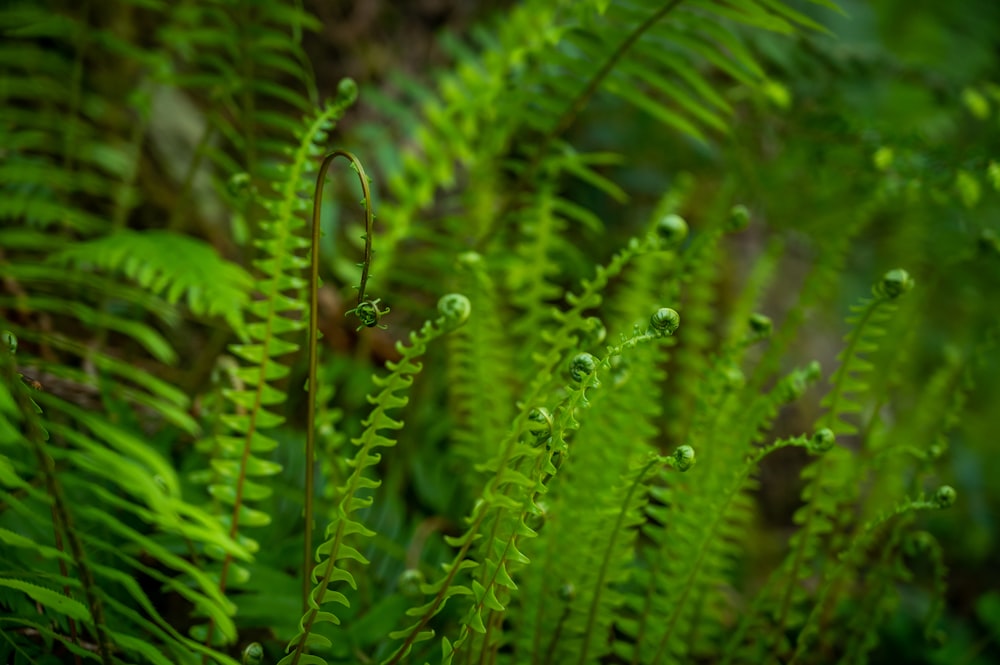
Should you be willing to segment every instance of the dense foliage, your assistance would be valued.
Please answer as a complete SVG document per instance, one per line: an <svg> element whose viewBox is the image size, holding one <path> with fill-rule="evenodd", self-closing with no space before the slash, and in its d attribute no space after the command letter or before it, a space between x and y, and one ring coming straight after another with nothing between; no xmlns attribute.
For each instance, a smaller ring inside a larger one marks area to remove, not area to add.
<svg viewBox="0 0 1000 665"><path fill-rule="evenodd" d="M990 483L1000 390L995 295L1000 285L1000 10L990 2L913 11L909 3L766 0L526 0L478 17L474 30L443 29L434 74L413 75L403 58L333 85L324 57L333 34L356 48L377 37L334 28L340 4L263 0L63 2L5 2L0 11L0 658L8 663L532 663L989 662L1000 655L1000 593L991 559L1000 494Z"/></svg>

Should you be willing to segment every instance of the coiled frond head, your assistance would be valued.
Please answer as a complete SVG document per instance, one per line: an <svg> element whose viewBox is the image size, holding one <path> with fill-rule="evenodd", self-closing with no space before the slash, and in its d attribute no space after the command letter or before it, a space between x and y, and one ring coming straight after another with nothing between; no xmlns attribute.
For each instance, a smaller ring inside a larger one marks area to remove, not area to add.
<svg viewBox="0 0 1000 665"><path fill-rule="evenodd" d="M673 467L682 472L688 471L696 462L695 451L690 445L682 445L675 450L672 456L673 463Z"/></svg>
<svg viewBox="0 0 1000 665"><path fill-rule="evenodd" d="M450 329L458 328L466 322L471 313L471 302L466 296L456 293L452 293L444 295L440 298L437 304L437 308L440 315L444 318L447 325Z"/></svg>
<svg viewBox="0 0 1000 665"><path fill-rule="evenodd" d="M910 535L905 542L904 546L906 554L912 557L925 554L931 550L935 544L935 540L933 535L926 531L919 531Z"/></svg>
<svg viewBox="0 0 1000 665"><path fill-rule="evenodd" d="M770 317L759 313L755 313L750 316L748 321L749 331L749 338L754 341L770 337L773 330L773 323Z"/></svg>
<svg viewBox="0 0 1000 665"><path fill-rule="evenodd" d="M358 96L358 87L355 81L351 78L344 78L338 83L337 90L338 103L346 105L352 105L356 100Z"/></svg>
<svg viewBox="0 0 1000 665"><path fill-rule="evenodd" d="M824 453L831 449L835 443L836 439L834 432L829 428L821 428L815 432L813 436L807 444L807 448L810 452L817 453Z"/></svg>
<svg viewBox="0 0 1000 665"><path fill-rule="evenodd" d="M728 222L728 229L731 231L740 231L744 229L748 226L750 218L750 211L745 205L739 204L732 207Z"/></svg>
<svg viewBox="0 0 1000 665"><path fill-rule="evenodd" d="M364 300L355 307L347 312L347 314L355 314L359 320L361 324L357 329L358 331L363 327L378 327L384 330L386 326L380 323L382 316L389 313L390 309L388 306L380 305L381 300L377 298L373 300L369 299Z"/></svg>
<svg viewBox="0 0 1000 665"><path fill-rule="evenodd" d="M668 308L660 308L650 317L650 326L651 330L656 337L670 336L679 328L680 322L680 316L674 309Z"/></svg>
<svg viewBox="0 0 1000 665"><path fill-rule="evenodd" d="M241 665L262 665L263 663L264 653L263 648L259 642L252 642L244 648L241 658Z"/></svg>
<svg viewBox="0 0 1000 665"><path fill-rule="evenodd" d="M227 189L230 195L238 202L244 201L254 194L252 178L249 173L244 172L240 172L232 175L227 182Z"/></svg>
<svg viewBox="0 0 1000 665"><path fill-rule="evenodd" d="M740 367L734 364L729 364L722 370L724 379L723 388L728 391L737 391L742 389L746 383L746 378L744 373Z"/></svg>
<svg viewBox="0 0 1000 665"><path fill-rule="evenodd" d="M906 270L902 269L895 269L887 272L877 284L873 288L873 294L878 298L888 300L894 300L913 288L915 282Z"/></svg>
<svg viewBox="0 0 1000 665"><path fill-rule="evenodd" d="M663 248L675 247L681 244L688 234L688 226L685 220L677 214L668 214L663 217L656 223L655 230L657 236L660 240Z"/></svg>
<svg viewBox="0 0 1000 665"><path fill-rule="evenodd" d="M401 594L407 597L414 598L418 597L422 594L420 588L425 582L425 575L418 569L409 568L403 571L399 576L397 582L397 586Z"/></svg>
<svg viewBox="0 0 1000 665"><path fill-rule="evenodd" d="M597 364L595 357L589 353L584 352L576 355L570 363L569 370L570 375L574 382L580 383L584 381L589 375L595 371Z"/></svg>
<svg viewBox="0 0 1000 665"><path fill-rule="evenodd" d="M943 485L936 491L932 501L938 508L947 508L953 505L957 499L957 493L950 485Z"/></svg>

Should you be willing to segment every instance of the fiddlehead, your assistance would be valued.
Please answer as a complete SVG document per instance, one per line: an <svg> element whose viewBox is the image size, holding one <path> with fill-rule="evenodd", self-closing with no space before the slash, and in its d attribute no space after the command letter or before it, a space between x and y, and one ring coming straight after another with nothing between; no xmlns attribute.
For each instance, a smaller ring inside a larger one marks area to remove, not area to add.
<svg viewBox="0 0 1000 665"><path fill-rule="evenodd" d="M303 612L308 606L309 580L305 571L309 570L313 550L312 539L314 483L313 472L315 461L315 424L319 326L317 320L319 284L319 267L320 219L322 204L323 185L330 165L338 156L347 159L358 176L361 185L366 216L365 250L361 278L358 288L358 304L346 314L354 313L365 327L378 326L381 316L389 311L388 307L380 309L378 299L371 301L364 298L372 257L372 238L374 215L368 178L359 159L351 153L343 150L337 150L325 155L317 174L313 199L311 241L312 252L310 264L310 304L311 320L309 332L308 354L309 372L308 381L309 395L306 446L305 512L306 525L303 552ZM353 101L357 95L357 86L352 79L343 79L338 86L338 92L343 99Z"/></svg>
<svg viewBox="0 0 1000 665"><path fill-rule="evenodd" d="M313 228L313 246L318 247L323 186L327 170L334 160L339 157L347 159L358 176L363 195L362 205L365 209L364 257L361 265L362 271L358 288L357 305L346 313L355 315L361 323L358 330L362 327L380 327L381 317L390 311L388 307L380 304L380 299L371 299L367 297L366 292L374 252L372 247L374 216L369 180L359 159L353 154L344 150L335 150L324 157L317 176L314 198L312 218ZM318 274L318 264L313 263L314 281ZM356 87L351 89L356 93Z"/></svg>
<svg viewBox="0 0 1000 665"><path fill-rule="evenodd" d="M263 658L264 654L262 646L259 642L253 642L248 645L244 649L241 656L241 665L263 665Z"/></svg>

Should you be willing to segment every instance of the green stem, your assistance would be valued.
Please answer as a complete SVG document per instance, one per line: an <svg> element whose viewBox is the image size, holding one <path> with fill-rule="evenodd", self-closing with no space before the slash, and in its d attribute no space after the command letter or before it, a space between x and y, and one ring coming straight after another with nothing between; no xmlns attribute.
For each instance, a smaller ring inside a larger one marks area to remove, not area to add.
<svg viewBox="0 0 1000 665"><path fill-rule="evenodd" d="M312 542L314 487L316 394L318 367L318 308L321 213L323 189L326 173L336 157L343 157L351 162L357 172L362 188L366 213L365 253L362 274L358 292L358 305L364 298L372 256L372 239L374 216L368 179L361 163L352 153L338 149L325 156L318 171L314 193L312 216L310 278L310 318L308 348L308 381L307 386L309 393L306 429L305 514L305 536L303 552L303 577L302 598L303 614L309 610L308 599L310 588L310 571L313 552Z"/></svg>
<svg viewBox="0 0 1000 665"><path fill-rule="evenodd" d="M578 661L581 665L587 662L587 658L592 639L594 635L594 624L596 620L601 598L617 539L624 528L624 524L632 498L650 469L659 463L663 463L663 459L657 456L651 459L639 473L629 488L618 515L610 536L600 567L598 576L595 582L593 595L588 612L586 626L583 632L584 641L580 653Z"/></svg>
<svg viewBox="0 0 1000 665"><path fill-rule="evenodd" d="M35 414L35 404L30 398L15 371L13 361L9 358L5 358L7 381L12 390L18 409L24 418L25 436L31 446L44 479L46 490L53 502L52 507L56 531L62 530L70 549L89 608L98 645L98 652L103 665L113 665L112 653L113 649L103 610L103 605L95 584L93 574L87 561L81 538L75 531L66 499L58 480L53 460L45 450L46 435Z"/></svg>

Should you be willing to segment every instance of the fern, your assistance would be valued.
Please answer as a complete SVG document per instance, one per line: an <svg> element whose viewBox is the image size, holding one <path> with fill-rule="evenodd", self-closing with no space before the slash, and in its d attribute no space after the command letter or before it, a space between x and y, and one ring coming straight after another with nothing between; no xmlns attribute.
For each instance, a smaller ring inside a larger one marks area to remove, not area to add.
<svg viewBox="0 0 1000 665"><path fill-rule="evenodd" d="M294 665L298 663L326 663L323 659L305 653L312 646L330 646L329 640L314 631L315 624L325 622L339 625L340 621L333 613L322 610L322 605L333 602L349 607L349 601L344 594L329 588L332 583L343 582L357 590L357 584L352 574L338 562L347 558L365 566L368 562L357 549L345 543L346 538L355 534L371 538L375 533L351 517L353 513L370 505L373 499L362 495L363 491L377 488L379 483L364 475L366 469L378 463L381 454L374 452L377 447L392 447L396 442L380 434L380 430L401 428L403 424L387 415L387 411L405 406L408 398L398 393L408 388L421 368L417 360L424 352L429 343L450 329L460 326L469 316L472 307L466 297L458 294L450 294L441 298L438 305L439 318L426 322L419 332L411 333L409 345L398 345L401 361L390 365L391 374L375 383L382 389L375 395L369 396L369 401L375 408L365 422L365 432L352 442L360 448L350 464L352 471L338 492L336 515L326 528L327 540L316 549L317 564L310 574L315 586L309 596L309 606L300 623L299 632L289 643L286 651L290 652L280 661L280 665Z"/></svg>
<svg viewBox="0 0 1000 665"><path fill-rule="evenodd" d="M838 518L847 515L846 503L858 481L858 470L848 449L838 447L804 470L802 476L808 483L802 494L806 504L795 514L795 521L803 527L791 538L791 550L781 569L784 579L770 593L776 593L768 638L756 648L770 648L783 653L791 647L784 641L783 632L790 626L800 625L803 618L796 611L796 606L805 601L805 595L800 583L813 572L811 567L824 550L819 541L835 531ZM872 367L861 355L875 350L873 339L879 336L880 328L893 308L893 301L912 287L912 280L904 270L895 270L887 273L873 289L874 298L867 299L855 308L856 315L849 320L853 326L840 357L840 365L831 379L832 388L822 402L829 409L819 424L835 434L853 434L858 429L841 418L846 415L859 412L862 406L854 400L866 389L862 375ZM736 644L750 624L745 618L731 644Z"/></svg>
<svg viewBox="0 0 1000 665"><path fill-rule="evenodd" d="M287 375L288 370L279 359L298 348L296 344L282 339L281 335L301 330L305 324L298 316L306 307L300 296L306 281L295 274L306 268L307 260L295 253L309 244L296 233L306 224L296 213L301 210L300 197L310 160L316 157L328 130L354 98L348 95L330 105L309 123L285 173L285 179L274 187L276 198L263 203L272 218L261 226L269 235L256 243L264 255L254 263L265 278L257 284L263 298L249 304L249 311L257 320L239 331L247 342L230 347L231 351L249 364L233 373L242 381L240 387L223 391L236 412L221 417L229 432L215 438L216 457L212 461L209 491L220 502L231 507L231 514L221 518L232 539L240 536L240 526L264 526L271 520L267 514L249 507L246 501L264 499L270 495L270 487L250 478L273 476L281 470L279 466L259 456L274 449L277 443L263 432L280 425L284 418L268 409L284 401L286 395L271 384ZM219 588L225 592L232 558L228 553L222 559ZM252 551L259 547L255 541L243 536L243 540ZM206 641L212 643L213 623L209 626Z"/></svg>
<svg viewBox="0 0 1000 665"><path fill-rule="evenodd" d="M448 338L448 363L450 382L453 387L449 392L450 410L455 419L451 438L457 453L466 459L459 470L463 478L478 479L472 467L485 454L496 454L496 450L483 450L487 446L494 446L502 440L513 413L513 371L506 363L510 348L503 334L502 323L505 312L501 307L496 289L481 255L468 252L461 257L463 269L458 281L464 293L468 294L477 314L472 320Z"/></svg>
<svg viewBox="0 0 1000 665"><path fill-rule="evenodd" d="M282 177L273 171L274 165L282 162L286 146L299 134L300 128L294 117L312 113L318 101L311 67L301 47L303 30L317 30L320 24L296 2L253 2L238 7L222 0L184 4L173 13L174 22L161 30L161 37L180 60L170 79L181 89L206 98L210 103L188 167L181 180L180 202L173 217L178 221L189 200L197 175L218 168L220 175L214 176L233 185L224 195L240 213L234 224L237 233L254 239L260 230L256 221L269 213L256 206L260 202L246 192L267 191L267 181Z"/></svg>
<svg viewBox="0 0 1000 665"><path fill-rule="evenodd" d="M427 268L397 262L394 255L401 239L415 235L435 243L471 233L480 252L503 230L504 217L485 220L486 225L469 229L463 217L461 227L430 235L426 224L415 225L415 215L429 204L435 192L456 182L460 167L477 179L494 182L505 177L487 164L513 149L515 139L526 134L523 163L512 163L514 200L498 202L517 216L530 209L552 209L543 202L553 196L552 184L563 171L552 166L568 150L558 140L598 91L608 91L685 133L703 138L703 125L722 129L721 115L730 109L707 80L703 65L708 63L745 85L760 86L766 82L762 70L736 34L719 18L791 34L799 26L817 27L815 22L776 3L741 2L737 8L706 2L666 2L656 9L639 2L590 2L556 6L542 1L526 3L507 16L497 34L480 33L482 55L476 60L464 57L462 70L439 81L437 97L419 93L425 119L412 150L397 160L401 168L386 175L393 199L383 211L391 221L383 247L388 263L419 272ZM603 180L590 166L569 171L591 182ZM523 195L529 186L543 199ZM533 289L537 281L525 280Z"/></svg>
<svg viewBox="0 0 1000 665"><path fill-rule="evenodd" d="M69 266L75 272L88 272L94 269L122 273L148 292L164 296L168 303L175 304L183 298L193 313L202 316L220 315L232 329L241 329L243 308L248 304L251 276L237 265L223 261L209 248L195 240L168 232L120 232L60 251L50 259L53 263Z"/></svg>
<svg viewBox="0 0 1000 665"><path fill-rule="evenodd" d="M448 17L436 57L446 64L428 76L381 72L390 44L368 49L367 13L299 2L115 0L109 4L7 3L0 16L0 662L184 663L342 663L494 664L873 661L887 636L924 634L932 643L955 621L946 563L973 550L927 510L948 506L973 474L963 465L992 432L996 322L985 302L998 286L995 235L985 216L993 208L989 70L970 66L969 80L901 62L873 42L863 57L813 38L836 7L827 0L523 1L462 34ZM922 286L897 317L896 302L913 280L892 270L854 310L824 398L809 388L834 356L824 313L875 264L904 258ZM323 205L325 169L339 156L351 161L363 193L364 227ZM926 146L905 148L908 124L881 117L901 91L935 80L933 128L906 115ZM319 105L330 67L358 68L369 82L365 108L327 150L331 129L357 94L344 79L332 104ZM859 70L893 93L863 118L837 100L872 101ZM444 291L437 317L420 325L418 313ZM966 654L981 626L953 632ZM407 13L405 44L427 26ZM312 544L317 514L328 517L322 543ZM373 155L372 181L353 153ZM373 198L381 192L377 238Z"/></svg>

